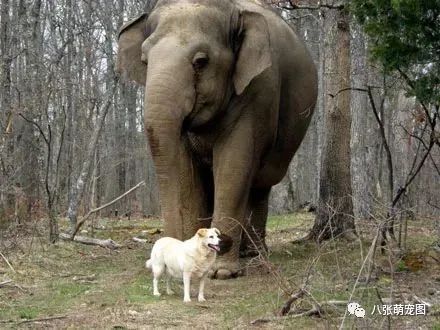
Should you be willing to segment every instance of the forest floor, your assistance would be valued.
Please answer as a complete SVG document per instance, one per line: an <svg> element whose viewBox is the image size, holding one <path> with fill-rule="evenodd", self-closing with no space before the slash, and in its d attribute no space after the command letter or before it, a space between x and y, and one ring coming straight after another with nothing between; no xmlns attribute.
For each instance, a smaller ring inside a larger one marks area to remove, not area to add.
<svg viewBox="0 0 440 330"><path fill-rule="evenodd" d="M183 328L206 329L252 328L261 329L314 329L341 328L440 329L440 252L436 250L434 222L426 219L408 221L407 251L402 259L387 253L382 255L377 251L373 263L365 262L376 229L362 223L358 224L362 239L354 242L333 240L319 246L314 243L292 244L292 241L305 235L313 222L313 213L299 213L290 215L271 217L268 224L269 263L260 259L242 260L248 275L227 281L209 280L206 285L206 303L198 303L194 297L192 303L182 303L182 284L177 281L173 283L175 295L156 297L152 295L152 277L143 265L153 244L133 242L133 236L147 238L150 243L158 239L161 222L156 219L120 220L114 219L95 220L93 232L81 233L102 238L111 238L124 246L116 250L63 241L53 245L48 245L43 221L30 225L12 228L0 232L0 250L5 258L0 256L0 328L107 329ZM375 305L414 304L421 301L431 304L426 316L385 316L373 311ZM287 292L297 292L302 286L307 294L292 305L294 315L310 309L315 301L322 306L322 316L290 317L274 317L288 298ZM365 319L346 314L346 305L328 301L350 301L357 301L366 311ZM196 285L192 286L192 295L196 294ZM371 276L367 284L365 280L369 272Z"/></svg>

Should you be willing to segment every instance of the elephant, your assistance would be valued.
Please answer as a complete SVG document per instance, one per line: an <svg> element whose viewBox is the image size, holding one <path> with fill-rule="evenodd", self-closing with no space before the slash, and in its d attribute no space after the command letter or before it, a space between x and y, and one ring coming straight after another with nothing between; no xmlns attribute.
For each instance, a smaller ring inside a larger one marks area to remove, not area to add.
<svg viewBox="0 0 440 330"><path fill-rule="evenodd" d="M272 8L257 0L159 0L150 13L144 13L122 26L118 38L117 70L121 78L137 82L145 87L145 129L152 155L157 177L165 235L183 240L192 236L199 228L211 226L230 236L233 242L230 251L218 258L213 270L213 276L222 279L234 277L241 273L239 260L240 250L246 254L251 244L266 249L265 241L269 194L272 186L281 181L308 128L317 98L317 74L315 65L305 45L292 28Z"/></svg>

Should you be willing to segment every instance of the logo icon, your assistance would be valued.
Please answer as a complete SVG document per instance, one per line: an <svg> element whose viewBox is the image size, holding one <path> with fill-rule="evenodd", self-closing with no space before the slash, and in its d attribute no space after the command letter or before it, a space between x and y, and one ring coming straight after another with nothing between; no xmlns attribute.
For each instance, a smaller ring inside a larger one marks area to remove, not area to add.
<svg viewBox="0 0 440 330"><path fill-rule="evenodd" d="M359 318L364 318L366 313L364 308L361 307L360 304L359 304L355 302L352 302L347 305L347 309L350 314L350 315L354 315Z"/></svg>

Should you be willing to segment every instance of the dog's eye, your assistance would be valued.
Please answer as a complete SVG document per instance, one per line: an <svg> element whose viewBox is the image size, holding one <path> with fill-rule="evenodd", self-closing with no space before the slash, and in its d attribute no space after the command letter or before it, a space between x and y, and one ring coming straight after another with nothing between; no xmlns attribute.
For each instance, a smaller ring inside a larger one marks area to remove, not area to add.
<svg viewBox="0 0 440 330"><path fill-rule="evenodd" d="M209 236L210 239L214 238L214 236L210 235L212 236Z"/></svg>

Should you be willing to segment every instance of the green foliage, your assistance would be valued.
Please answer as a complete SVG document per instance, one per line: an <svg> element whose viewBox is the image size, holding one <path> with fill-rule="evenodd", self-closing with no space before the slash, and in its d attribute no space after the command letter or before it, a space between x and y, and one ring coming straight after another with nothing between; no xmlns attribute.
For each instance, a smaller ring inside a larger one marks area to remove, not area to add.
<svg viewBox="0 0 440 330"><path fill-rule="evenodd" d="M349 3L351 11L364 28L365 32L371 39L371 53L374 59L382 64L387 72L397 71L402 74L411 88L410 94L417 97L419 101L438 105L440 101L440 0L354 0Z"/></svg>
<svg viewBox="0 0 440 330"><path fill-rule="evenodd" d="M403 260L399 260L397 264L396 265L396 271L399 272L403 272L408 270L408 269L404 261Z"/></svg>
<svg viewBox="0 0 440 330"><path fill-rule="evenodd" d="M29 320L34 318L38 315L38 311L36 308L32 307L22 307L24 308L19 308L17 312L18 312L18 314L21 319L25 319Z"/></svg>

